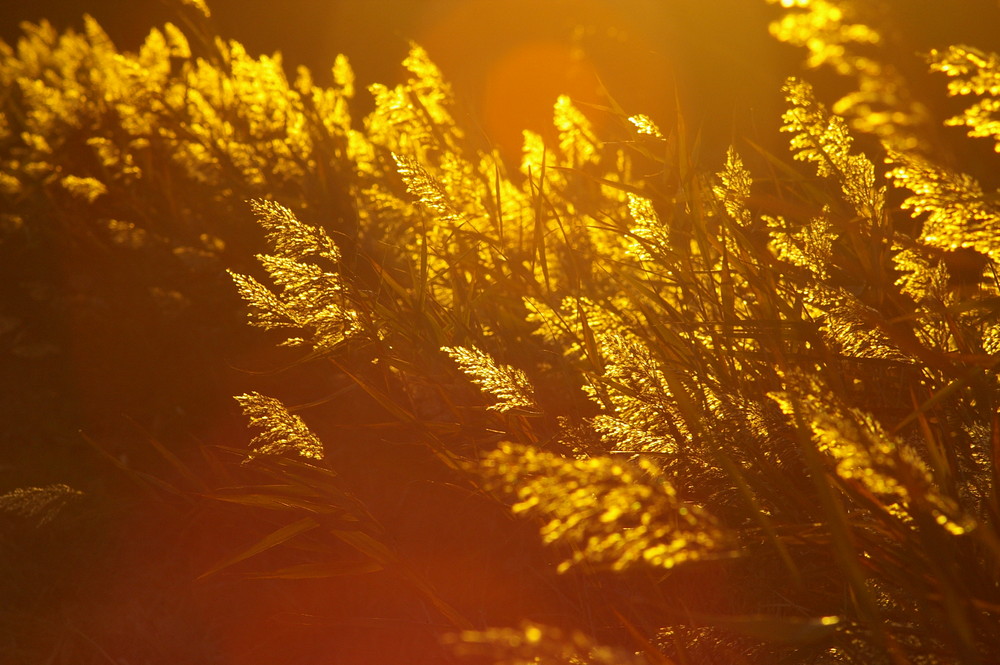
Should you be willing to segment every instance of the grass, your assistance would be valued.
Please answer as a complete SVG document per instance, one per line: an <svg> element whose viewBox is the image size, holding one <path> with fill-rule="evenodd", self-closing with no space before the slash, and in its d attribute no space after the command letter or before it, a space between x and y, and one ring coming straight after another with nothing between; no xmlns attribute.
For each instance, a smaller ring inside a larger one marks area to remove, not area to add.
<svg viewBox="0 0 1000 665"><path fill-rule="evenodd" d="M177 27L154 32L138 54L119 54L92 21L82 36L30 28L19 50L2 53L2 178L8 257L43 294L19 307L17 341L61 318L77 319L96 344L166 326L183 337L153 336L134 386L155 380L154 351L185 359L187 371L156 409L195 408L198 394L243 393L218 422L166 414L155 431L116 420L110 391L20 422L30 436L48 416L84 429L59 455L104 466L69 486L13 490L0 497L13 536L3 558L29 582L8 584L20 605L4 614L13 658L68 662L137 659L200 662L491 662L496 663L989 662L1000 600L997 482L997 209L976 180L935 160L932 126L859 5L818 2L784 10L773 31L779 39L816 48L814 64L830 66L858 90L827 106L807 82L791 78L783 90L792 161L739 142L708 171L698 164L681 113L674 129L609 106L580 109L563 97L554 106L555 143L528 132L520 165L478 146L455 120L451 88L425 52L415 45L404 63L408 79L394 88L374 85L375 110L361 121L350 117L355 85L346 59L338 59L332 88L316 87L305 71L290 83L280 63L215 38L196 5L183 10L199 59ZM931 56L934 66L988 106L994 63L978 51L956 46ZM88 278L65 284L39 260L57 248ZM996 140L973 107L956 122ZM83 570L115 584L72 591ZM35 333L59 357L74 341ZM219 359L238 357L257 374L227 372ZM240 294L260 335L245 332ZM250 420L250 433L232 426L239 409Z"/></svg>

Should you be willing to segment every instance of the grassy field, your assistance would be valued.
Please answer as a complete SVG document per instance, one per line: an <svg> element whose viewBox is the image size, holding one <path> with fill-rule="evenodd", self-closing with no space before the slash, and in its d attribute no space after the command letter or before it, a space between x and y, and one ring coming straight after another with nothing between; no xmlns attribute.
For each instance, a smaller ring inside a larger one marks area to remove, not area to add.
<svg viewBox="0 0 1000 665"><path fill-rule="evenodd" d="M336 58L327 82L219 36L202 2L185 2L134 51L119 51L94 19L78 32L28 25L17 44L0 46L0 303L4 437L0 485L0 593L0 656L11 663L651 663L988 663L1000 649L1000 503L998 387L1000 207L994 191L1000 55L958 44L916 56L908 51L901 3L769 0L772 38L801 50L806 69L775 90L789 152L737 135L729 149L707 156L680 103L666 123L608 97L587 102L560 95L549 132L524 131L518 154L495 148L463 114L447 80L421 45L412 43L398 83L358 82L347 57Z"/></svg>

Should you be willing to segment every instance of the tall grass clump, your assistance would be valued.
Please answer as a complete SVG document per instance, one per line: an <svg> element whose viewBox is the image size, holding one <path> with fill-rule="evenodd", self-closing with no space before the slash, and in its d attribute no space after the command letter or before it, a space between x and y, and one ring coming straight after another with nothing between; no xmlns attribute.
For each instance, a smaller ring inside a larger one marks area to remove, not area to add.
<svg viewBox="0 0 1000 665"><path fill-rule="evenodd" d="M775 159L756 181L734 146L714 176L700 173L682 152L683 135L660 130L647 116L618 117L617 136L597 138L588 117L564 97L555 105L556 144L526 132L522 162L515 171L491 154L473 150L452 117L448 88L424 53L415 47L406 63L414 78L394 90L375 86L376 108L352 149L364 184L357 189L360 235L378 233L386 251L371 260L384 280L376 293L332 285L350 300L353 343L368 346L383 374L372 396L392 404L391 413L471 484L509 504L514 514L537 521L559 571L612 596L600 619L567 636L538 625L459 633L455 647L514 662L604 658L585 632L633 634L632 648L659 662L718 662L727 658L846 662L978 662L995 651L998 590L994 456L998 430L994 349L997 284L992 268L998 210L972 177L938 165L919 136L927 111L909 97L901 75L860 50L881 44L880 33L853 17L850 3L814 2L790 9L773 27L776 37L811 48L810 62L856 78L858 91L836 101L831 112L805 80L788 79L783 126L800 169ZM952 76L950 94L979 94L980 101L952 122L988 138L995 56L955 46L930 56L933 68ZM271 275L284 290L243 291L254 310L270 316L303 300L285 284L306 268ZM319 318L295 321L311 353L337 353ZM692 595L677 589L690 567L724 580L719 594ZM479 398L444 378L458 371L482 390ZM868 152L855 147L853 132L871 133L880 141ZM977 266L959 282L950 270L962 257ZM299 252L317 276L319 248Z"/></svg>
<svg viewBox="0 0 1000 665"><path fill-rule="evenodd" d="M987 663L1000 651L1000 417L996 371L1000 349L1000 287L993 264L1000 244L1000 207L974 177L939 159L933 114L888 60L886 40L856 2L781 0L773 35L809 50L807 65L830 68L853 91L831 100L802 77L786 80L781 128L789 138L792 161L739 141L707 172L691 159L686 130L614 108L579 108L566 96L554 102L554 142L526 130L519 164L477 144L457 121L452 90L425 51L414 44L403 63L408 78L397 86L372 85L375 109L362 120L349 117L354 82L346 59L337 59L335 88L315 87L305 71L291 87L275 63L251 60L235 43L195 58L174 29L153 38L140 54L166 81L180 67L185 100L123 93L121 103L146 104L105 143L41 128L35 134L6 130L5 139L37 157L3 163L8 193L45 185L77 206L100 205L152 160L201 184L219 206L233 203L229 172L267 236L257 275L239 266L230 273L255 325L276 332L296 363L332 377L335 394L297 405L253 391L236 398L255 432L243 469L247 482L208 494L225 501L288 514L270 531L208 572L215 573L271 549L291 548L298 562L257 576L312 579L360 573L389 576L426 609L426 623L456 657L491 663ZM415 560L374 490L337 466L366 448L402 463L421 451L403 486L431 483L452 494L442 513L472 504L512 517L481 549L499 548L509 534L520 533L522 564L504 570L547 587L558 601L543 610L523 605L507 625L493 625L495 614L454 590L469 570L455 567L452 581ZM1000 55L955 45L927 56L944 96L968 98L969 107L946 122L1000 147L994 114L1000 99ZM44 171L54 135L90 146L92 171ZM222 107L251 132L239 141L211 134ZM191 92L200 77L230 77L225 100ZM263 117L243 116L264 102L238 98L262 80L273 83ZM4 68L57 39L39 28ZM336 173L343 198L334 208L319 171ZM358 408L334 422L321 417L332 399ZM99 53L100 35L92 25L80 53ZM197 113L175 134L165 118ZM606 115L601 136L591 117Z"/></svg>

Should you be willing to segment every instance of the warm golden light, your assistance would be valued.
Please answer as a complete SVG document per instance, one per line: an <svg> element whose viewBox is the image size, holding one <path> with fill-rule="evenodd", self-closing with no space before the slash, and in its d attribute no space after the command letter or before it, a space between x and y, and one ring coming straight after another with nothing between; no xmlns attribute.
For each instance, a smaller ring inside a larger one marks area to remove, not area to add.
<svg viewBox="0 0 1000 665"><path fill-rule="evenodd" d="M230 37L227 6L183 0L164 4L172 18L126 48L98 18L81 18L76 29L26 23L15 45L0 44L0 303L0 393L8 445L0 449L0 622L0 661L63 663L488 663L531 665L717 663L983 663L1000 651L1000 380L1000 210L995 163L1000 146L1000 55L942 37L936 50L914 56L912 3L844 0L722 0L714 4L583 1L288 3L271 10L312 19L281 54ZM301 66L299 55L336 47L320 68ZM241 8L240 18L268 28L267 12ZM1000 19L993 3L976 8L977 21ZM305 44L308 30L325 31L323 45Z"/></svg>

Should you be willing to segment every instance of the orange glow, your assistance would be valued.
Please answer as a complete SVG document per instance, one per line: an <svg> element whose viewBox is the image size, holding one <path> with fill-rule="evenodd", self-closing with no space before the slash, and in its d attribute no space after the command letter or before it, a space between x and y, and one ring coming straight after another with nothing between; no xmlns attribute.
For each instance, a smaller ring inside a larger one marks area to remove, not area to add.
<svg viewBox="0 0 1000 665"><path fill-rule="evenodd" d="M462 103L471 104L470 113L491 143L510 159L519 160L523 130L527 129L553 139L552 108L559 95L567 95L586 110L587 105L609 106L609 96L628 110L641 108L659 118L674 104L674 80L669 62L674 49L669 40L652 41L656 31L649 26L660 25L666 16L663 10L624 11L613 4L593 1L538 3L517 0L503 3L454 3L441 13L427 10L416 18L415 40L425 47L454 85ZM584 111L599 133L607 119L599 112Z"/></svg>
<svg viewBox="0 0 1000 665"><path fill-rule="evenodd" d="M565 44L553 41L526 43L515 47L494 61L485 79L480 111L485 131L506 155L516 155L521 146L521 131L526 128L546 135L552 132L552 106L559 94L568 94L575 102L596 103L600 101L597 75L590 61L579 51L575 52Z"/></svg>

